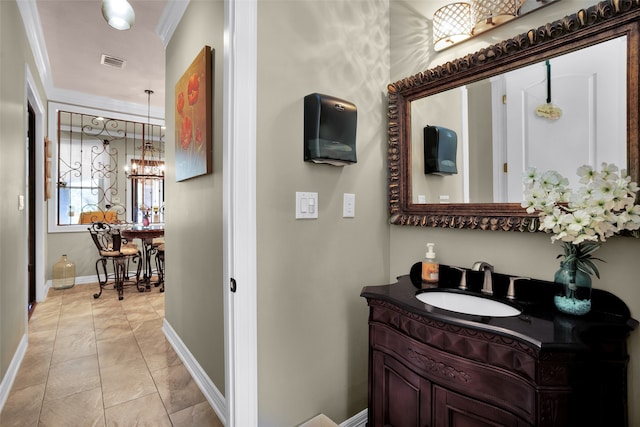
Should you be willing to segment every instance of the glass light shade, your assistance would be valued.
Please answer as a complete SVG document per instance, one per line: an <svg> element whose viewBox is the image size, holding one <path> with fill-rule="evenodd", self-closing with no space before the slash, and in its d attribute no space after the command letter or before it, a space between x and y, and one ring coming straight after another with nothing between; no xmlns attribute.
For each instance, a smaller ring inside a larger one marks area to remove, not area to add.
<svg viewBox="0 0 640 427"><path fill-rule="evenodd" d="M126 0L103 0L101 9L104 18L108 23L112 27L119 30L127 30L131 28L135 21L135 13L130 3Z"/></svg>
<svg viewBox="0 0 640 427"><path fill-rule="evenodd" d="M504 23L516 17L521 6L525 2L522 0L473 0L471 6L471 12L474 25L472 32L475 35Z"/></svg>
<svg viewBox="0 0 640 427"><path fill-rule="evenodd" d="M434 49L438 51L469 38L472 30L471 7L469 3L459 2L449 4L439 9L434 13L433 22Z"/></svg>

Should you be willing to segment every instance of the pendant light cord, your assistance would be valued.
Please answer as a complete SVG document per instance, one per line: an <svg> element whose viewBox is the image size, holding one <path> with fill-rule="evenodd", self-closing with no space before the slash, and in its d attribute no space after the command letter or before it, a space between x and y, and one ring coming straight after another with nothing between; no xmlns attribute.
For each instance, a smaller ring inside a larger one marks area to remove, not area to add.
<svg viewBox="0 0 640 427"><path fill-rule="evenodd" d="M551 102L551 68L550 61L546 59L547 84L547 97L546 101L549 105Z"/></svg>

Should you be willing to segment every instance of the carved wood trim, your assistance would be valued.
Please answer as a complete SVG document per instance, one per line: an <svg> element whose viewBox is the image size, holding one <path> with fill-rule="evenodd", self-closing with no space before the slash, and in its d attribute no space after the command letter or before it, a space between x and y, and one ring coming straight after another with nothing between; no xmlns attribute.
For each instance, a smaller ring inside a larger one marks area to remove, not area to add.
<svg viewBox="0 0 640 427"><path fill-rule="evenodd" d="M437 361L422 353L412 348L407 349L410 358L412 359L428 371L450 379L458 380L464 383L471 381L472 377L468 373L459 370L442 362Z"/></svg>
<svg viewBox="0 0 640 427"><path fill-rule="evenodd" d="M371 308L370 321L384 324L409 337L426 344L433 348L476 361L502 367L530 380L535 380L535 360L538 356L539 352L519 340L505 336L438 321L403 310L394 304L379 300L370 300L369 304Z"/></svg>
<svg viewBox="0 0 640 427"><path fill-rule="evenodd" d="M627 130L628 142L628 173L637 182L640 170L639 150L638 63L638 17L640 13L640 0L607 0L553 22L425 71L388 85L388 193L390 224L426 227L453 228L465 228L498 231L537 231L540 222L535 214L529 215L518 203L422 205L411 204L410 162L408 158L409 147L408 136L411 120L409 106L412 100L447 90L460 85L483 79L543 58L550 53L554 55L572 51L625 34L628 36L628 67L630 71L627 78L628 96Z"/></svg>

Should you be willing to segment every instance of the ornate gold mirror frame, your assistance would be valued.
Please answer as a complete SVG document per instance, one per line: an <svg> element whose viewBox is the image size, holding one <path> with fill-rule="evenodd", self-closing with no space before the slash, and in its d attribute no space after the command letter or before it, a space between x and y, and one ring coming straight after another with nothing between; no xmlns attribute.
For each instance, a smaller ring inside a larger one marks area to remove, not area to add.
<svg viewBox="0 0 640 427"><path fill-rule="evenodd" d="M637 182L640 175L639 152L640 140L639 127L639 98L638 89L640 70L639 56L640 46L640 0L608 0L566 17L434 68L403 79L388 86L389 109L388 137L388 171L390 224L430 227L479 229L513 231L537 231L538 220L535 214L527 214L519 203L479 203L413 204L411 196L411 102L447 90L467 84L550 58L622 36L627 36L627 167L629 175Z"/></svg>

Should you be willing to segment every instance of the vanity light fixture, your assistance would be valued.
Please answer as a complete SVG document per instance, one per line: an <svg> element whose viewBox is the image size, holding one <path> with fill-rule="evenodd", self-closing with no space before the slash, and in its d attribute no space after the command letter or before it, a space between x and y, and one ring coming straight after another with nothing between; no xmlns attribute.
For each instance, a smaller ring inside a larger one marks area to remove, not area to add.
<svg viewBox="0 0 640 427"><path fill-rule="evenodd" d="M504 23L518 16L518 12L525 0L472 0L471 5L471 12L474 25L471 33L475 35Z"/></svg>
<svg viewBox="0 0 640 427"><path fill-rule="evenodd" d="M127 30L131 28L135 21L135 13L133 8L127 0L103 0L101 8L102 12L104 18L110 26L118 30Z"/></svg>
<svg viewBox="0 0 640 427"><path fill-rule="evenodd" d="M473 24L471 17L471 4L464 2L454 2L440 8L434 13L433 22L433 27L434 49L440 51L450 46L465 40L471 36Z"/></svg>
<svg viewBox="0 0 640 427"><path fill-rule="evenodd" d="M440 8L434 13L433 22L434 50L439 51L504 23L520 15L520 9L526 0L470 0L466 2L454 2Z"/></svg>

